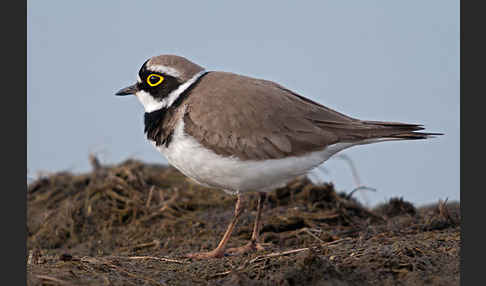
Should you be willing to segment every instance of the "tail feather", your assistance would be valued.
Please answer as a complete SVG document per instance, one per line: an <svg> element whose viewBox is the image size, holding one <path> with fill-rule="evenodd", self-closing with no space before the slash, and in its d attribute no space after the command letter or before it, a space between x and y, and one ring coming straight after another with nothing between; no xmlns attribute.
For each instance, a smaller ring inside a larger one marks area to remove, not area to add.
<svg viewBox="0 0 486 286"><path fill-rule="evenodd" d="M339 121L319 120L313 119L314 124L322 129L332 133L336 137L339 142L377 142L393 140L411 140L432 138L435 136L444 135L441 133L417 132L425 129L423 125L397 122L373 121L367 121L355 119L352 121Z"/></svg>
<svg viewBox="0 0 486 286"><path fill-rule="evenodd" d="M442 133L416 132L424 129L423 125L419 124L412 124L396 122L365 121L360 121L365 125L369 126L373 131L370 132L371 137L380 138L386 137L389 138L393 138L411 140L433 138L433 137L443 135Z"/></svg>

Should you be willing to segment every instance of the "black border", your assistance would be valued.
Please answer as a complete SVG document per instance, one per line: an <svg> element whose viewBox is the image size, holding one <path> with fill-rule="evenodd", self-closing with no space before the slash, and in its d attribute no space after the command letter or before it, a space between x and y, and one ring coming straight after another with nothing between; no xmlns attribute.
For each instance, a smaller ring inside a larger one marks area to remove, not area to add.
<svg viewBox="0 0 486 286"><path fill-rule="evenodd" d="M27 259L26 240L26 211L27 175L27 113L27 23L27 1L13 1L4 6L4 15L0 17L1 21L0 25L3 29L2 38L2 73L2 110L1 114L2 146L2 167L1 176L4 183L1 188L2 196L2 204L0 216L2 218L1 233L3 250L2 255L2 284L9 285L26 285L26 263Z"/></svg>
<svg viewBox="0 0 486 286"><path fill-rule="evenodd" d="M485 147L482 139L485 129L484 111L485 105L479 101L486 93L484 86L485 69L484 56L486 48L484 44L484 20L483 10L479 6L466 5L466 1L460 1L460 8L460 126L461 130L460 147L460 179L461 223L461 271L460 275L461 285L479 285L483 279L480 274L484 273L484 263L480 260L485 248L483 234L484 228L485 182L481 179L485 177L483 156ZM466 139L468 133L476 138ZM474 99L478 100L477 104L472 103Z"/></svg>

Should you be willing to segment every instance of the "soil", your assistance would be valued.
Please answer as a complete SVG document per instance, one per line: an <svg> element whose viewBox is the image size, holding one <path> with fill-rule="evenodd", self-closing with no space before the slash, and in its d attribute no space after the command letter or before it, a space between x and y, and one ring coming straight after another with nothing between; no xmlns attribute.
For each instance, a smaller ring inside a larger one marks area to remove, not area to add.
<svg viewBox="0 0 486 286"><path fill-rule="evenodd" d="M299 178L284 187L267 193L263 211L261 236L265 250L237 256L227 256L219 259L193 260L183 257L186 253L211 250L217 245L232 216L236 198L218 190L204 188L192 182L172 167L144 163L136 160L128 160L118 165L103 166L92 156L94 171L84 174L61 172L40 178L29 184L27 198L28 203L27 216L27 283L31 285L460 285L460 206L458 202L440 201L433 205L417 207L401 198L395 198L372 209L366 208L348 194L336 191L332 184L314 185L306 178ZM256 212L257 194L246 194L247 206L229 242L229 247L244 245L250 237Z"/></svg>

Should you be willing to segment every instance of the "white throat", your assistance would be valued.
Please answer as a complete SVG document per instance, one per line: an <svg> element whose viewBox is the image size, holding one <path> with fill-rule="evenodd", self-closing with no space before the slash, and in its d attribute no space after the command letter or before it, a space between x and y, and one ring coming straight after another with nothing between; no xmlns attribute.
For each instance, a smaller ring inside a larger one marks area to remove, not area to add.
<svg viewBox="0 0 486 286"><path fill-rule="evenodd" d="M141 90L136 93L137 98L139 99L143 106L145 110L145 112L149 113L163 108L167 108L171 106L179 96L205 73L207 72L204 70L198 73L174 90L166 97L161 100L156 99L147 92Z"/></svg>

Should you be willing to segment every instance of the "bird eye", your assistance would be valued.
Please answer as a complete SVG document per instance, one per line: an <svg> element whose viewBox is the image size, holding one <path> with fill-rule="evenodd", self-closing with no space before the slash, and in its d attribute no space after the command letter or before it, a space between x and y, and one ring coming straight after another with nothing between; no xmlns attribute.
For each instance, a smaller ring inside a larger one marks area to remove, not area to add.
<svg viewBox="0 0 486 286"><path fill-rule="evenodd" d="M151 86L153 87L159 85L164 79L164 77L160 75L156 74L150 74L147 78L147 83Z"/></svg>

